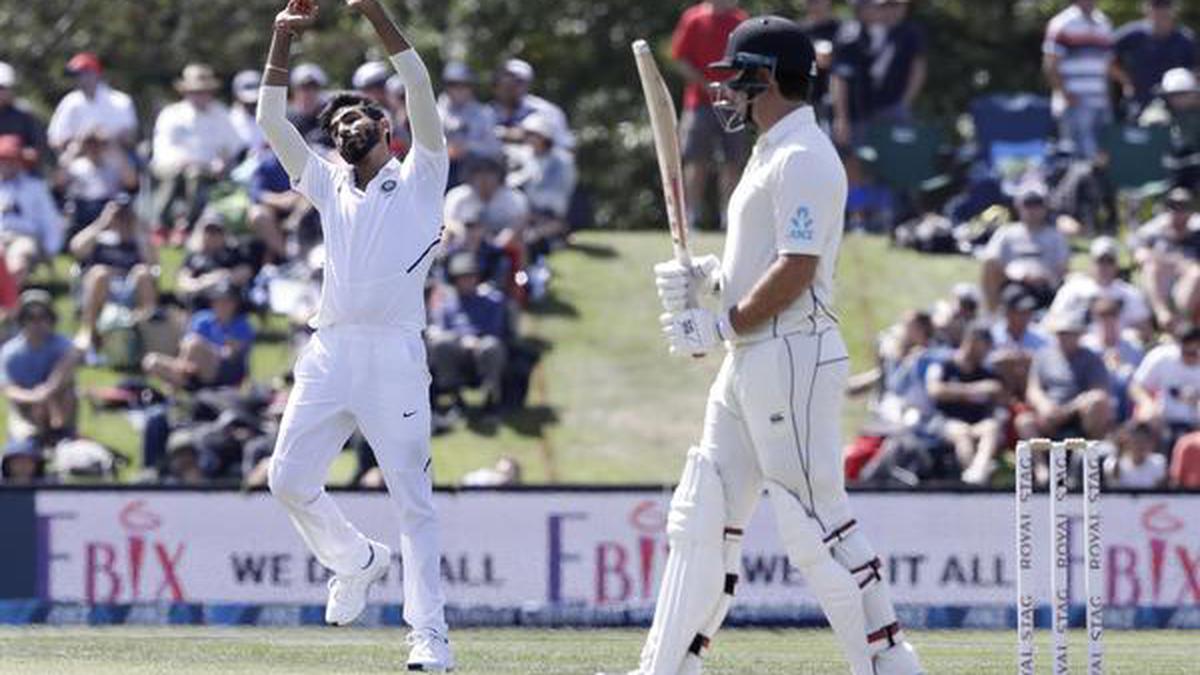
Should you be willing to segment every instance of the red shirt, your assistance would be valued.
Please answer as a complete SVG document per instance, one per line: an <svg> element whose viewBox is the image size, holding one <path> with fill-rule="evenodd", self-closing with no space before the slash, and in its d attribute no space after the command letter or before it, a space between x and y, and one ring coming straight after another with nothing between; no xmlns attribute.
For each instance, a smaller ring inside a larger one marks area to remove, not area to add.
<svg viewBox="0 0 1200 675"><path fill-rule="evenodd" d="M684 12L672 35L672 58L689 64L703 72L706 79L711 82L720 80L716 72L707 68L708 64L723 58L728 37L741 22L749 17L741 8L718 12L713 9L709 3L705 2L691 7ZM709 104L710 100L704 86L690 82L684 92L683 105L686 110Z"/></svg>
<svg viewBox="0 0 1200 675"><path fill-rule="evenodd" d="M14 280L7 268L4 260L0 257L0 308L10 312L17 309L18 301L18 289Z"/></svg>

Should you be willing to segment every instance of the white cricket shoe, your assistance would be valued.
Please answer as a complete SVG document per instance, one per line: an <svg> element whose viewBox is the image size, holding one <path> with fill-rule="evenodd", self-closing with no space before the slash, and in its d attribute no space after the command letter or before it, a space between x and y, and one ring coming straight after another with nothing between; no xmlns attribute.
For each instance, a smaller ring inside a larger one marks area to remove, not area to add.
<svg viewBox="0 0 1200 675"><path fill-rule="evenodd" d="M329 589L325 617L325 623L342 626L352 623L359 617L366 607L369 590L372 584L384 576L390 567L391 551L386 545L371 541L369 544L371 556L366 566L361 571L352 574L336 575L329 580Z"/></svg>
<svg viewBox="0 0 1200 675"><path fill-rule="evenodd" d="M908 642L904 641L876 654L873 658L874 671L880 675L925 675L925 671L920 664L916 652Z"/></svg>
<svg viewBox="0 0 1200 675"><path fill-rule="evenodd" d="M455 666L455 660L447 637L432 629L412 630L405 638L411 648L407 663L407 671L438 672L448 672L453 670Z"/></svg>

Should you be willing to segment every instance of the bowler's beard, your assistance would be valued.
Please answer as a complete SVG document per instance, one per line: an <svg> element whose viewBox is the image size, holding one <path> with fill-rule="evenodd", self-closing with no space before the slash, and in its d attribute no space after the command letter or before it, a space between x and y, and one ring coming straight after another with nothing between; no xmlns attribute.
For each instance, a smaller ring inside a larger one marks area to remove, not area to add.
<svg viewBox="0 0 1200 675"><path fill-rule="evenodd" d="M381 137L378 128L371 127L362 133L343 138L339 148L339 154L348 164L357 164L363 160L380 141Z"/></svg>

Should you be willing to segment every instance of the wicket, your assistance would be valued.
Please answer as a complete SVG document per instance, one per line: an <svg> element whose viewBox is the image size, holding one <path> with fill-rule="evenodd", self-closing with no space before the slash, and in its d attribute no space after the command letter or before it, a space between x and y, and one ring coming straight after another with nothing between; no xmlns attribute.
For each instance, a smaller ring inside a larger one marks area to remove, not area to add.
<svg viewBox="0 0 1200 675"><path fill-rule="evenodd" d="M1063 675L1068 673L1068 628L1070 609L1068 578L1070 563L1070 519L1065 509L1068 492L1069 453L1083 457L1083 498L1086 628L1088 640L1087 673L1097 675L1103 673L1103 586L1102 519L1100 507L1101 469L1096 443L1080 439L1061 441L1037 439L1020 442L1017 447L1015 492L1016 512L1016 556L1017 664L1020 675L1033 675L1035 658L1034 646L1036 599L1032 586L1034 539L1032 509L1034 454L1047 453L1049 460L1049 517L1051 529L1051 563L1050 576L1053 673Z"/></svg>

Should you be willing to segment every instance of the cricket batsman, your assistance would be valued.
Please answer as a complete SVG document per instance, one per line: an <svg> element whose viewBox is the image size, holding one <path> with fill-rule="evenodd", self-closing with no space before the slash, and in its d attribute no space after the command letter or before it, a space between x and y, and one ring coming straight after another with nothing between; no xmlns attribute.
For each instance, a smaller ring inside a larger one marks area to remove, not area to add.
<svg viewBox="0 0 1200 675"><path fill-rule="evenodd" d="M730 35L724 58L711 66L730 73L730 78L716 86L715 107L727 132L752 122L759 132L756 145L728 206L728 234L722 261L711 255L694 260L689 270L672 260L655 266L657 290L666 312L661 320L671 353L688 357L726 346L722 368L710 391L700 446L689 450L683 475L672 499L667 526L670 548L653 621L641 657L638 675L672 675L701 672L701 659L733 600L741 564L740 539L765 486L790 562L799 569L824 612L855 675L915 675L923 671L896 618L880 560L852 514L845 491L839 427L850 360L834 312L833 277L842 235L848 181L835 147L818 126L809 98L817 72L813 45L795 22L769 15L746 20ZM687 306L691 292L719 297L719 312Z"/></svg>
<svg viewBox="0 0 1200 675"><path fill-rule="evenodd" d="M391 132L386 112L369 98L353 94L334 95L318 117L342 161L332 162L313 152L286 118L289 49L292 38L313 23L317 9L313 0L291 0L276 18L257 113L257 121L295 186L319 210L326 252L321 299L314 334L295 363L295 379L270 465L269 485L316 558L332 572L325 621L339 626L353 622L364 610L371 585L386 574L393 558L388 547L363 535L343 514L323 488L330 464L357 426L373 448L399 516L405 621L410 625L408 670L443 672L455 667L445 623L437 521L432 500L430 438L429 376L422 334L425 324L423 290L440 234L449 160L428 70L377 0L345 0L373 25L405 87L414 145L402 163L388 151Z"/></svg>

